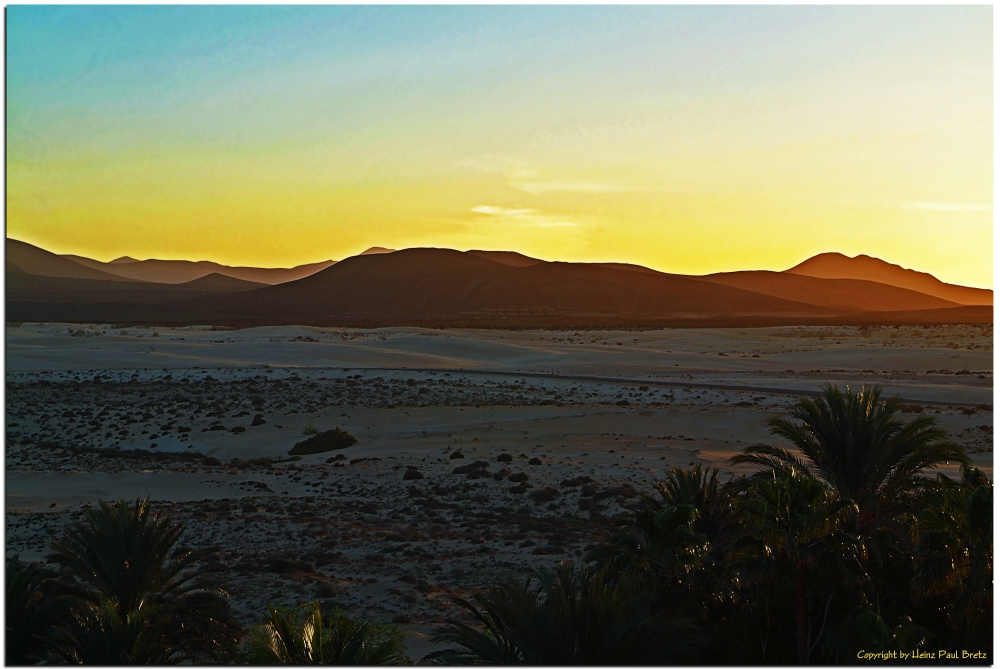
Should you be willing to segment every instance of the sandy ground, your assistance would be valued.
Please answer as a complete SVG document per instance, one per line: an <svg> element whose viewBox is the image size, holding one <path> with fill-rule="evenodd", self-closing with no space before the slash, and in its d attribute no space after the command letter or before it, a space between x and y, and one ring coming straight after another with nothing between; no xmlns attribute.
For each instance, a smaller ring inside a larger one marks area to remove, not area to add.
<svg viewBox="0 0 1000 669"><path fill-rule="evenodd" d="M116 328L59 324L23 324L7 328L7 553L42 559L52 538L86 506L100 499L147 496L188 524L185 539L191 546L220 545L223 550L213 565L247 623L259 620L267 600L288 603L318 599L404 626L414 659L433 649L424 636L433 625L456 613L451 597L468 596L491 580L582 555L665 467L704 462L738 474L726 460L749 443L779 443L766 429L765 420L785 413L799 391L816 391L824 383L880 383L907 402L907 411L929 413L992 475L993 413L992 327L800 328L570 332L272 327L241 330ZM311 425L321 430L341 427L359 439L351 448L288 462L288 451Z"/></svg>

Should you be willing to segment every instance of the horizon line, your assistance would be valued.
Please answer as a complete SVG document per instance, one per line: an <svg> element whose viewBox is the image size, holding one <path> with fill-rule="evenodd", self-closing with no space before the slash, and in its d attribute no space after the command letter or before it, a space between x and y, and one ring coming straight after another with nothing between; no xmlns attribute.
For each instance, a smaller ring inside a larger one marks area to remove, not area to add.
<svg viewBox="0 0 1000 669"><path fill-rule="evenodd" d="M514 253L524 257L549 263L589 264L593 265L610 264L629 265L667 274L697 277L745 271L767 271L783 273L809 260L823 255L836 254L852 260L861 257L872 258L901 268L906 271L912 271L926 274L945 284L961 287L992 291L993 287L988 287L945 282L932 273L924 270L909 268L866 253L859 253L853 256L839 251L824 251L811 255L783 270L753 269L740 269L700 274L686 274L658 269L646 265L620 260L577 261L542 258L511 249L494 249L474 248L464 249L442 246L418 246L395 249L377 245L369 246L364 250L337 260L330 258L290 266L232 265L209 259L192 260L188 258L136 258L126 253L110 260L103 260L76 253L57 253L37 244L10 236L5 238L30 245L61 257L74 256L109 265L121 258L129 258L137 262L155 261L200 263L204 262L230 268L267 269L279 269L288 270L300 267L328 262L333 264L364 255L372 249L384 249L388 253L418 249L448 250L464 253L479 251L494 253Z"/></svg>

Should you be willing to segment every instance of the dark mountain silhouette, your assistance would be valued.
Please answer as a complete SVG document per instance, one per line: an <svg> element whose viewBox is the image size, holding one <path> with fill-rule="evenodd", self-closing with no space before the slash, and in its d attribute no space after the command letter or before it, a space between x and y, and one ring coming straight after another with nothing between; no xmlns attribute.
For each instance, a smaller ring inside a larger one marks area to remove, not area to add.
<svg viewBox="0 0 1000 669"><path fill-rule="evenodd" d="M191 290L202 291L225 292L240 292L264 287L269 284L243 280L217 273L212 273L192 281L180 284L173 284L180 288L185 288Z"/></svg>
<svg viewBox="0 0 1000 669"><path fill-rule="evenodd" d="M582 322L655 320L669 317L700 318L716 315L826 315L837 310L803 304L689 278L624 271L575 263L545 262L519 267L490 260L472 252L421 248L381 255L352 257L303 280L224 298L216 313L220 316L239 314L282 322L294 322L306 319L330 319L395 322L454 321L509 323L576 319Z"/></svg>
<svg viewBox="0 0 1000 669"><path fill-rule="evenodd" d="M734 272L695 277L663 273L636 265L547 262L512 252L475 251L423 248L355 256L298 279L273 285L247 281L214 271L182 284L131 281L13 240L8 240L7 305L10 320L227 324L234 325L291 324L381 326L390 325L466 326L470 327L753 326L836 322L846 324L992 322L990 307L959 307L953 302L900 287L864 280L818 278L786 272ZM216 264L180 261L139 261L113 264L89 262L121 271L159 262L188 272L191 267ZM73 274L40 276L39 271Z"/></svg>
<svg viewBox="0 0 1000 669"><path fill-rule="evenodd" d="M209 261L163 260L152 259L139 261L106 263L78 256L63 256L76 263L121 277L151 282L181 284L215 273L234 278L270 285L295 280L317 272L333 264L333 260L287 268L232 267Z"/></svg>
<svg viewBox="0 0 1000 669"><path fill-rule="evenodd" d="M27 243L7 238L6 243L6 259L8 266L13 266L28 274L32 275L76 279L88 279L113 282L136 281L136 279L123 278L97 268L85 266L63 257Z"/></svg>
<svg viewBox="0 0 1000 669"><path fill-rule="evenodd" d="M395 249L390 249L382 247L371 247L359 254L360 255L368 255L390 253L395 252Z"/></svg>
<svg viewBox="0 0 1000 669"><path fill-rule="evenodd" d="M109 264L122 264L138 262L137 260L128 256L123 256L113 260ZM74 259L82 257L76 256L64 256L66 257L70 257Z"/></svg>
<svg viewBox="0 0 1000 669"><path fill-rule="evenodd" d="M958 303L899 287L868 281L852 279L821 279L809 276L768 271L744 271L713 274L698 278L708 281L740 288L763 294L815 305L867 311L907 311L946 308L960 306Z"/></svg>
<svg viewBox="0 0 1000 669"><path fill-rule="evenodd" d="M867 280L913 290L964 305L993 305L993 291L944 283L931 274L908 269L867 255L859 255L852 258L840 253L831 252L817 255L787 270L787 273L803 275L827 279L856 279Z"/></svg>
<svg viewBox="0 0 1000 669"><path fill-rule="evenodd" d="M640 272L658 274L665 274L675 276L688 276L667 273L642 266L629 263L594 263L595 266L606 267L606 268ZM692 276L689 278L697 278L699 277Z"/></svg>
<svg viewBox="0 0 1000 669"><path fill-rule="evenodd" d="M57 277L34 275L19 271L8 263L6 275L6 306L8 319L14 321L167 323L180 324L199 322L205 314L192 304L200 299L210 299L224 294L249 290L264 286L220 275L212 275L183 284L168 284L121 280L116 281Z"/></svg>
<svg viewBox="0 0 1000 669"><path fill-rule="evenodd" d="M829 306L851 311L897 311L933 309L960 306L959 303L911 290L873 281L852 279L820 279L810 276L761 270L752 270L687 277L726 285L780 298L820 306ZM598 266L631 271L668 275L642 266L624 263L597 263Z"/></svg>
<svg viewBox="0 0 1000 669"><path fill-rule="evenodd" d="M514 267L527 267L545 262L541 260L529 257L516 252L504 251L495 251L469 250L469 254L502 264Z"/></svg>

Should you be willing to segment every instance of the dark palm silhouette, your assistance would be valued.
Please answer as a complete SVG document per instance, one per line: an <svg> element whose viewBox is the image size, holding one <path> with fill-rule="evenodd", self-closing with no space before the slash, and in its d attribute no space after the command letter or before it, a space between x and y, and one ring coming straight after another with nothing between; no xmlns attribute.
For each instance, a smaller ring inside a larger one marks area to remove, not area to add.
<svg viewBox="0 0 1000 669"><path fill-rule="evenodd" d="M654 481L656 494L642 494L620 527L611 533L602 545L590 552L587 557L616 573L635 571L644 575L648 586L657 592L657 608L666 611L683 610L704 621L711 619L732 596L732 589L725 579L725 542L731 539L736 526L734 522L732 488L720 483L720 472L714 468L703 468L700 463L691 469L671 468L664 479Z"/></svg>
<svg viewBox="0 0 1000 669"><path fill-rule="evenodd" d="M171 560L171 556L185 528L168 517L153 513L147 500L121 500L113 504L101 501L99 508L86 510L83 519L70 527L63 538L53 543L49 561L75 580L74 594L81 603L61 639L58 652L65 661L103 664L166 663L235 657L242 630L232 615L226 592L202 577L196 564L216 549L184 551Z"/></svg>
<svg viewBox="0 0 1000 669"><path fill-rule="evenodd" d="M699 645L700 638L694 627L684 621L664 619L650 610L655 594L642 586L641 575L630 573L611 578L606 570L577 569L570 562L561 562L553 573L543 571L523 582L509 580L489 586L488 591L475 597L482 611L473 604L459 599L460 604L472 612L483 629L477 629L460 622L453 622L435 629L430 636L432 641L458 646L431 654L427 659L446 664L531 664L582 665L602 664L621 665L677 662L689 658ZM538 587L531 586L537 577Z"/></svg>
<svg viewBox="0 0 1000 669"><path fill-rule="evenodd" d="M694 528L698 513L692 506L664 504L656 508L644 506L634 509L622 527L612 533L604 544L591 552L589 558L606 566L616 573L623 573L632 570L648 574L671 583L681 579L695 569L700 567L708 548L708 539Z"/></svg>
<svg viewBox="0 0 1000 669"><path fill-rule="evenodd" d="M905 422L899 419L900 399L896 397L883 400L881 387L864 385L856 394L848 387L844 393L834 385L826 385L822 396L817 399L801 398L791 413L791 420L776 418L768 421L772 433L788 440L796 447L797 453L780 447L764 445L749 446L730 460L735 464L753 464L761 467L763 476L786 475L794 471L801 475L818 477L827 482L840 498L853 500L859 507L858 530L862 536L870 536L884 530L891 519L912 508L912 496L926 480L925 472L952 463L970 463L963 448L949 440L932 417L920 416Z"/></svg>
<svg viewBox="0 0 1000 669"><path fill-rule="evenodd" d="M305 606L304 617L294 610L269 606L269 622L250 629L244 649L244 658L250 665L379 665L404 663L406 659L401 634L394 630L335 610L330 618L324 622L318 602L311 602Z"/></svg>
<svg viewBox="0 0 1000 669"><path fill-rule="evenodd" d="M643 495L641 499L644 506L651 506L655 508L662 504L681 505L690 505L698 512L693 527L711 542L716 541L732 522L732 489L720 481L720 471L716 468L704 467L699 463L690 469L675 467L668 470L664 479L655 481L655 486L660 496L659 500L649 495Z"/></svg>
<svg viewBox="0 0 1000 669"><path fill-rule="evenodd" d="M954 630L963 632L972 643L991 639L992 613L993 484L978 468L963 467L961 480L957 482L940 476L940 491L918 517L919 541L916 552L919 567L912 582L917 595L941 598L945 602L949 621Z"/></svg>
<svg viewBox="0 0 1000 669"><path fill-rule="evenodd" d="M21 562L18 556L12 556L6 563L6 665L23 665L37 662L44 659L48 646L54 638L55 628L69 619L71 608L74 602L72 598L60 593L61 588L56 579L56 572L39 564Z"/></svg>
<svg viewBox="0 0 1000 669"><path fill-rule="evenodd" d="M856 512L856 507L848 500L838 500L822 481L793 473L788 476L758 480L737 503L736 507L747 536L733 545L734 570L740 578L765 590L792 594L795 619L797 664L806 664L819 638L812 639L807 618L807 582L820 573L838 578L857 578L861 571L858 563L861 549L843 529Z"/></svg>

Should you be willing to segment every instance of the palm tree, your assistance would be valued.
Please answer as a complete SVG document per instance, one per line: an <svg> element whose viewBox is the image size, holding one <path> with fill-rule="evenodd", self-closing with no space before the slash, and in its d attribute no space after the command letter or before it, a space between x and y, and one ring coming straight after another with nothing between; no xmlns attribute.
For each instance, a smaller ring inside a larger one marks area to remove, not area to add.
<svg viewBox="0 0 1000 669"><path fill-rule="evenodd" d="M325 623L317 601L305 605L304 619L296 610L269 606L269 622L251 629L244 648L244 657L249 664L260 665L378 665L403 663L406 659L402 636L396 629L357 618L335 609L330 620Z"/></svg>
<svg viewBox="0 0 1000 669"><path fill-rule="evenodd" d="M698 512L694 524L694 529L705 535L710 542L715 542L732 521L732 489L720 481L720 469L704 467L699 463L692 468L675 467L667 470L665 479L656 480L654 484L660 496L661 500L655 500L651 495L642 495L642 505L658 508L664 504L677 505L690 505Z"/></svg>
<svg viewBox="0 0 1000 669"><path fill-rule="evenodd" d="M912 496L927 481L924 472L951 463L970 463L963 448L947 439L933 417L921 416L905 422L896 417L901 404L898 397L882 400L882 387L865 385L856 394L848 386L845 392L828 383L819 399L801 398L792 412L792 420L775 418L768 421L772 433L789 441L796 447L798 454L777 446L757 445L748 447L730 460L734 464L751 464L761 466L763 476L786 475L794 471L800 475L820 477L843 499L853 500L859 506L858 531L863 537L887 529L888 522L903 512L912 511Z"/></svg>
<svg viewBox="0 0 1000 669"><path fill-rule="evenodd" d="M955 482L941 475L939 493L918 517L919 541L917 547L918 568L912 583L917 594L926 597L937 597L946 603L948 618L953 628L979 639L987 639L992 629L992 612L993 484L978 468L962 466L962 480Z"/></svg>
<svg viewBox="0 0 1000 669"><path fill-rule="evenodd" d="M55 627L68 620L74 599L60 593L55 571L36 563L24 563L15 555L6 561L6 665L24 665L39 661L44 657L47 645L53 640Z"/></svg>
<svg viewBox="0 0 1000 669"><path fill-rule="evenodd" d="M577 570L570 562L561 562L553 573L542 570L524 582L509 580L488 587L488 592L474 596L483 611L463 600L457 601L470 610L484 629L478 630L458 621L435 629L430 636L432 641L455 644L459 647L433 653L426 658L448 664L563 664L579 665L602 664L656 664L674 662L691 656L701 642L696 630L686 621L670 621L650 611L655 594L643 587L641 574L629 573L610 578L607 570ZM538 581L538 587L531 587L534 579Z"/></svg>
<svg viewBox="0 0 1000 669"><path fill-rule="evenodd" d="M739 579L764 588L781 592L792 591L796 634L797 664L807 664L811 649L815 647L807 615L808 582L820 572L828 576L852 578L852 571L856 574L860 548L841 529L856 512L856 507L848 501L837 499L822 481L800 475L793 471L788 476L757 480L745 496L739 499L737 509L747 534L733 546L734 569Z"/></svg>
<svg viewBox="0 0 1000 669"><path fill-rule="evenodd" d="M170 623L150 607L132 611L123 618L115 605L107 598L81 608L75 615L72 624L60 630L61 634L55 641L56 653L66 662L87 665L128 665L173 664L185 659L180 648L173 646L166 628Z"/></svg>
<svg viewBox="0 0 1000 669"><path fill-rule="evenodd" d="M603 545L590 552L588 558L608 567L617 574L631 570L674 584L690 572L700 566L708 548L707 538L694 527L699 514L693 506L665 504L657 508L651 505L633 509L623 526L611 534Z"/></svg>
<svg viewBox="0 0 1000 669"><path fill-rule="evenodd" d="M83 519L70 527L63 538L53 543L48 560L75 580L74 594L81 604L60 643L59 653L66 661L105 664L144 662L166 663L235 656L242 629L233 616L226 591L205 579L196 567L198 562L218 549L186 550L170 559L185 527L151 510L148 500L101 502L99 508L86 510Z"/></svg>
<svg viewBox="0 0 1000 669"><path fill-rule="evenodd" d="M483 629L477 629L458 621L453 621L432 631L429 637L432 642L454 644L459 646L432 653L424 658L441 664L508 665L524 664L526 660L524 648L538 646L545 632L535 623L540 623L542 615L538 592L531 588L532 576L522 583L509 578L497 584L489 583L486 592L474 595L475 602L483 608L482 612L471 602L456 597L456 603L469 611Z"/></svg>

